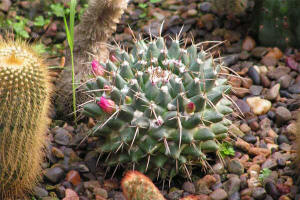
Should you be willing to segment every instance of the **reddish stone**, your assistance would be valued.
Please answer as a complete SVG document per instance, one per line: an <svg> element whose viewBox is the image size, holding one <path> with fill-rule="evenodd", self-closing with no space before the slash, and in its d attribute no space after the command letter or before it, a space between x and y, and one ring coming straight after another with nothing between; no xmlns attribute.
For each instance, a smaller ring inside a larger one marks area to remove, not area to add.
<svg viewBox="0 0 300 200"><path fill-rule="evenodd" d="M66 181L70 182L74 185L76 186L76 185L80 184L81 180L80 174L76 171L74 170L72 170L68 172L66 176Z"/></svg>

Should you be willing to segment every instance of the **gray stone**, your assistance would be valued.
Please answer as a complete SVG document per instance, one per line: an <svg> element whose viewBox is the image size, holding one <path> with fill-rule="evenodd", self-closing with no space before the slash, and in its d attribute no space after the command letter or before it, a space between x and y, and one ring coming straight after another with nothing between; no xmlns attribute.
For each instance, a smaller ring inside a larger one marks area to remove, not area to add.
<svg viewBox="0 0 300 200"><path fill-rule="evenodd" d="M228 168L229 172L232 172L230 173L241 175L243 172L244 174L244 168L242 164L241 164L239 160L234 159L232 160L228 163Z"/></svg>
<svg viewBox="0 0 300 200"><path fill-rule="evenodd" d="M282 106L279 107L275 109L277 110L275 111L276 115L276 121L277 125L280 125L288 121L292 118L291 112L286 108Z"/></svg>
<svg viewBox="0 0 300 200"><path fill-rule="evenodd" d="M230 196L234 193L239 191L240 187L241 181L238 177L231 177L230 179L223 183L224 190L228 193L227 194Z"/></svg>
<svg viewBox="0 0 300 200"><path fill-rule="evenodd" d="M216 190L212 192L209 196L210 196L211 200L223 200L227 199L228 196L226 192L222 189L216 189Z"/></svg>
<svg viewBox="0 0 300 200"><path fill-rule="evenodd" d="M34 186L34 190L33 188L35 196L36 196L40 198L49 196L48 195L48 191L46 189L36 186L35 188Z"/></svg>
<svg viewBox="0 0 300 200"><path fill-rule="evenodd" d="M257 71L252 65L248 70L248 74L251 79L252 79L254 84L256 85L260 85L261 81L260 79L260 75Z"/></svg>
<svg viewBox="0 0 300 200"><path fill-rule="evenodd" d="M256 96L260 95L263 89L263 87L261 86L256 85L252 85L250 88L250 93L255 96Z"/></svg>
<svg viewBox="0 0 300 200"><path fill-rule="evenodd" d="M266 190L264 188L260 187L257 187L253 189L252 195L255 199L259 200L263 200L265 199L267 194L266 195Z"/></svg>
<svg viewBox="0 0 300 200"><path fill-rule="evenodd" d="M193 183L189 182L184 182L184 183L182 187L183 190L187 192L192 193L192 194L195 193L195 185Z"/></svg>
<svg viewBox="0 0 300 200"><path fill-rule="evenodd" d="M61 131L63 132L58 132L54 137L54 139L57 144L64 145L68 145L70 141L70 136L68 132L66 131Z"/></svg>
<svg viewBox="0 0 300 200"><path fill-rule="evenodd" d="M59 167L56 167L52 168L46 169L46 171L44 175L45 176L47 180L51 181L53 183L58 183L64 176L64 171Z"/></svg>

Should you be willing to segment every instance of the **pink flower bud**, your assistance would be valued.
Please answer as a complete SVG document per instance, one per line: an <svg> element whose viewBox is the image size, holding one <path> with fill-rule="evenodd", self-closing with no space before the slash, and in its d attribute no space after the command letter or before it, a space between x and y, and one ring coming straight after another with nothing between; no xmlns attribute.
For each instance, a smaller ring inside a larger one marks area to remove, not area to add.
<svg viewBox="0 0 300 200"><path fill-rule="evenodd" d="M196 107L194 103L193 102L189 102L186 106L185 110L186 110L187 113L193 113L195 111Z"/></svg>
<svg viewBox="0 0 300 200"><path fill-rule="evenodd" d="M113 101L109 99L104 98L106 97L101 97L99 102L97 102L97 103L105 113L112 114L116 111L116 106L114 102L115 101Z"/></svg>
<svg viewBox="0 0 300 200"><path fill-rule="evenodd" d="M98 61L94 60L92 62L92 70L95 76L102 76L106 73L105 72L104 68Z"/></svg>
<svg viewBox="0 0 300 200"><path fill-rule="evenodd" d="M110 61L114 63L118 61L117 57L112 53L111 53L109 57Z"/></svg>

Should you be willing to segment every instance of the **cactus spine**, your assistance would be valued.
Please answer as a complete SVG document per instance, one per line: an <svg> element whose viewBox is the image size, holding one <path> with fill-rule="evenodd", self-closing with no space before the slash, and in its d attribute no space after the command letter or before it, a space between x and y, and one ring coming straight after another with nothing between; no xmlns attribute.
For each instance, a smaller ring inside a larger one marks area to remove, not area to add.
<svg viewBox="0 0 300 200"><path fill-rule="evenodd" d="M41 171L41 164L43 157L42 149L45 141L45 133L48 120L47 116L47 112L49 105L49 98L50 86L47 68L44 64L42 59L37 56L27 44L17 41L0 41L0 161L0 199L16 199L17 197L26 198L26 193L30 191L39 179Z"/></svg>
<svg viewBox="0 0 300 200"><path fill-rule="evenodd" d="M145 173L152 178L160 176L164 179L170 179L180 172L190 178L193 166L206 166L206 152L218 152L218 141L227 137L228 126L231 122L226 119L226 115L232 113L231 103L226 97L231 87L226 83L227 79L220 76L222 66L212 58L210 54L204 51L197 52L197 45L194 44L187 49L181 49L178 39L173 40L168 49L163 38L159 36L158 40L152 40L148 44L141 40L136 42L134 47L130 54L121 49L116 49L116 62L101 63L99 66L105 74L97 77L87 83L88 94L94 95L93 102L85 103L84 108L84 114L99 120L92 132L101 137L102 145L96 150L108 156L105 163L109 167L118 167L128 163L133 168Z"/></svg>
<svg viewBox="0 0 300 200"><path fill-rule="evenodd" d="M152 182L150 179L143 174L137 171L129 171L122 180L121 185L123 192L124 195L127 200L165 200L165 199L158 189Z"/></svg>

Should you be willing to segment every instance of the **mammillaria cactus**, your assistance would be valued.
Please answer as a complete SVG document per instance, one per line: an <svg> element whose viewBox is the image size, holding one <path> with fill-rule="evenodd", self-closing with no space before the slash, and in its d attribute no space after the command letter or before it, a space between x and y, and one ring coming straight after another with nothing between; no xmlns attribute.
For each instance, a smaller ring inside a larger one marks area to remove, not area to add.
<svg viewBox="0 0 300 200"><path fill-rule="evenodd" d="M17 199L17 197L25 198L27 192L30 192L39 179L41 171L41 164L43 157L42 149L45 141L45 133L48 120L47 116L47 112L49 105L49 98L50 86L47 68L44 64L41 58L36 55L27 44L19 42L9 41L0 41L0 162L0 199Z"/></svg>
<svg viewBox="0 0 300 200"><path fill-rule="evenodd" d="M127 200L165 200L165 199L158 189L152 182L150 179L143 174L137 171L129 171L122 180L121 185L123 192L124 195Z"/></svg>
<svg viewBox="0 0 300 200"><path fill-rule="evenodd" d="M197 53L197 45L193 44L187 49L181 48L178 39L173 40L168 49L163 38L159 36L156 40L152 40L147 44L142 40L136 41L135 45L130 54L123 50L117 49L113 60L98 65L105 73L87 82L88 94L93 95L93 99L84 105L83 113L98 120L91 132L100 137L103 144L96 150L107 155L105 165L109 167L118 167L124 164L145 173L152 178L159 175L162 179L171 178L180 172L190 178L192 167L199 165L206 166L206 152L218 152L218 142L227 136L228 126L231 122L224 117L232 111L231 104L226 95L230 90L230 86L226 84L227 79L220 76L222 66L212 58L210 54L202 50Z"/></svg>

